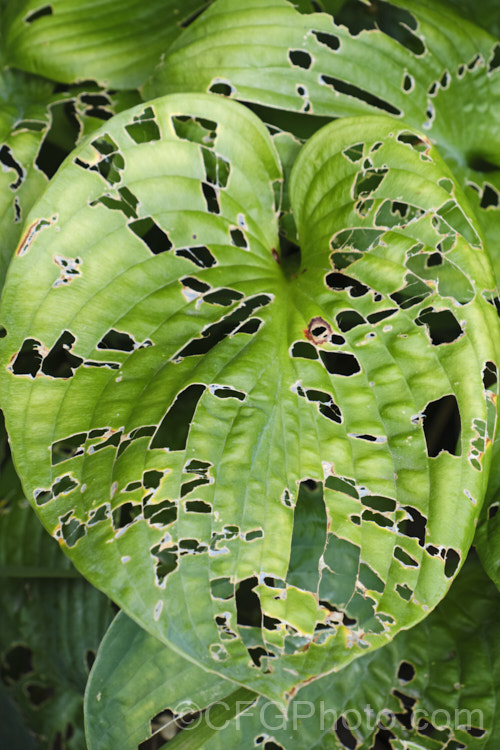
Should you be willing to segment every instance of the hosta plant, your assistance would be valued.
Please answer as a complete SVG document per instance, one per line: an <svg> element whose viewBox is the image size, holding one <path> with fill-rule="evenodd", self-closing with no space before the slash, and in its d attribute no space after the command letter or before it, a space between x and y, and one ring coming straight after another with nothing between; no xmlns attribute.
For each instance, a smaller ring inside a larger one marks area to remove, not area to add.
<svg viewBox="0 0 500 750"><path fill-rule="evenodd" d="M18 175L5 192L4 222L10 233L2 256L10 263L0 309L0 389L9 440L24 492L45 527L83 576L121 609L101 644L85 695L88 750L138 746L153 733L172 748L263 747L268 750L321 747L494 748L500 734L493 704L499 689L496 461L485 504L495 436L500 330L494 268L498 267L498 110L500 42L442 2L345 3L233 2L154 4L166 17L157 25L151 9L107 0L93 23L83 23L89 4L62 0L46 5L30 0L23 7L4 2L2 40L5 63L6 139L0 155L6 173ZM13 552L4 561L7 576L29 564ZM36 127L25 113L30 87L37 92ZM49 182L38 173L52 157L57 163ZM16 152L17 137L28 132L31 150ZM106 623L105 598L90 602ZM11 500L3 524L16 529ZM12 649L8 652L6 682L12 684ZM102 43L108 52L97 59L89 52ZM82 736L58 737L77 748ZM470 546L475 541L489 581ZM124 34L135 19L137 37ZM50 723L44 740L56 741Z"/></svg>

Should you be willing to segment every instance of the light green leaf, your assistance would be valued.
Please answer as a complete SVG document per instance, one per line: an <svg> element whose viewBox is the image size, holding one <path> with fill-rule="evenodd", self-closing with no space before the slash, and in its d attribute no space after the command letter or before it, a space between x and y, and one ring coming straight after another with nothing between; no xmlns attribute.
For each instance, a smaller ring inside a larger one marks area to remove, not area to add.
<svg viewBox="0 0 500 750"><path fill-rule="evenodd" d="M423 136L385 117L348 118L321 129L302 150L291 173L289 193L301 248L301 258L279 256L276 196L282 180L278 155L264 125L245 107L216 96L183 94L145 103L110 120L66 161L31 215L5 290L0 320L5 328L1 366L2 399L17 466L37 513L80 570L153 634L196 663L284 704L303 682L344 665L422 619L443 596L469 547L484 493L493 429L486 411L494 396L480 374L494 363L498 321L492 299L494 283L482 245L479 227L445 164ZM304 493L318 491L316 512L302 528ZM307 577L300 551L311 539L316 557ZM451 440L436 431L436 411L446 422Z"/></svg>
<svg viewBox="0 0 500 750"><path fill-rule="evenodd" d="M374 112L388 113L424 132L438 147L477 209L499 277L500 265L496 240L500 226L500 75L497 38L440 5L419 0L401 0L364 6L356 5L351 14L341 11L338 25L326 14L301 14L285 0L251 0L241 5L228 0L218 0L186 30L172 46L145 90L147 97L179 91L211 91L261 105L316 116L336 117ZM346 19L353 27L353 33L339 21Z"/></svg>
<svg viewBox="0 0 500 750"><path fill-rule="evenodd" d="M93 0L25 0L9 4L2 29L5 60L9 65L65 83L94 79L105 86L123 89L138 87L153 71L161 56L191 17L206 5L206 0L150 0L146 3L135 0L101 0L97 3Z"/></svg>
<svg viewBox="0 0 500 750"><path fill-rule="evenodd" d="M120 613L103 639L89 682L86 697L86 721L89 750L112 747L133 750L154 731L161 737L172 736L184 719L185 728L165 748L216 750L226 748L234 750L267 745L292 750L345 747L353 737L358 750L371 749L384 728L391 733L390 748L461 748L495 750L500 738L500 723L494 700L500 686L499 596L474 557L470 558L452 587L448 596L429 617L410 631L400 633L390 644L353 662L339 674L331 674L302 688L290 703L287 718L263 698L251 702L251 695L241 699L236 719L228 716L227 682L183 660Z"/></svg>

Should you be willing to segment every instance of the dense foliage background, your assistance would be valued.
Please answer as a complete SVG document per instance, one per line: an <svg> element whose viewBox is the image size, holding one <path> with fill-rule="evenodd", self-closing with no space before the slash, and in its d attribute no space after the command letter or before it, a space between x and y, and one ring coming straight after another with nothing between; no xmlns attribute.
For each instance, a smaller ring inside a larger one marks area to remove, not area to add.
<svg viewBox="0 0 500 750"><path fill-rule="evenodd" d="M496 280L500 271L500 12L496 0L273 1L131 0L0 0L0 284L5 286L0 313L0 405L5 415L0 444L0 747L81 750L179 748L342 748L496 748L498 744L500 535L497 531L500 469L494 446L500 337Z"/></svg>

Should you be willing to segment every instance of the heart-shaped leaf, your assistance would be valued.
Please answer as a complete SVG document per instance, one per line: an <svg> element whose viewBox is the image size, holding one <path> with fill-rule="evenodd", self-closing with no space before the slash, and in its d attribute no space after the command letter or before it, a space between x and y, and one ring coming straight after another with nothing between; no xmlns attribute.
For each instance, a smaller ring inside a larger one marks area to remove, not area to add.
<svg viewBox="0 0 500 750"><path fill-rule="evenodd" d="M470 199L482 224L494 262L500 270L497 238L500 230L500 76L498 39L438 3L421 0L393 0L389 3L358 4L352 12L333 17L323 13L301 14L287 0L252 0L240 5L228 0L218 0L175 41L144 90L150 97L180 91L210 91L276 109L307 114L309 122L320 116L333 117L385 112L424 132L438 147ZM289 119L279 126L291 130L298 124Z"/></svg>
<svg viewBox="0 0 500 750"><path fill-rule="evenodd" d="M493 339L499 335L492 280L477 224L445 164L424 137L389 118L373 116L336 122L321 130L302 150L293 168L288 192L301 246L300 256L278 252L278 206L282 176L276 150L259 118L240 105L211 95L176 95L150 102L114 117L67 160L33 211L10 272L3 299L2 398L18 470L43 522L85 575L156 636L200 665L285 704L305 681L341 667L424 617L445 593L470 544L486 481L483 460L493 433L495 411L490 388L496 373ZM435 424L446 416L447 434L442 436Z"/></svg>

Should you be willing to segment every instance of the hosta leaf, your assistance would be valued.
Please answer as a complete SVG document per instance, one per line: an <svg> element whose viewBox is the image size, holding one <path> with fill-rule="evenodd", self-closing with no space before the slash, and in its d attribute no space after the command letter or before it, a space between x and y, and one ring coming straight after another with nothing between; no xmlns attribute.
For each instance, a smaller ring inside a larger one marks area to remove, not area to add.
<svg viewBox="0 0 500 750"><path fill-rule="evenodd" d="M237 689L234 684L213 673L207 672L170 649L163 643L150 635L122 612L114 620L102 642L88 682L85 698L86 734L89 750L98 750L117 747L134 749L153 732L165 738L172 736L178 731L176 720L223 699L227 704L228 696Z"/></svg>
<svg viewBox="0 0 500 750"><path fill-rule="evenodd" d="M289 194L302 254L279 258L275 202L282 180L277 153L264 126L248 109L217 96L184 94L146 103L112 119L65 163L32 213L12 267L3 300L2 398L16 462L28 494L46 526L86 576L156 636L202 666L284 703L307 679L338 668L423 618L445 593L470 544L487 479L482 463L494 430L492 379L482 381L482 372L496 372L493 339L499 334L492 279L476 223L445 165L423 136L380 116L338 121L319 132L302 150L291 173ZM447 413L447 438L435 426ZM300 552L309 544L314 560Z"/></svg>
<svg viewBox="0 0 500 750"><path fill-rule="evenodd" d="M5 58L9 64L27 72L34 72L64 83L71 83L93 78L100 83L113 88L136 88L152 73L162 54L176 37L185 23L206 5L206 0L155 0L147 2L136 0L102 0L97 3L92 0L25 0L11 4L7 10L3 29Z"/></svg>
<svg viewBox="0 0 500 750"><path fill-rule="evenodd" d="M431 141L437 144L480 214L495 263L500 267L495 238L500 228L499 196L500 192L500 76L497 39L439 4L417 0L395 0L391 3L357 4L350 15L343 12L338 19L351 23L352 31L325 14L301 14L285 0L252 0L240 5L228 0L218 0L186 30L172 46L145 90L150 96L185 90L212 91L257 104L320 116L332 117L377 112L389 113L418 129L423 129Z"/></svg>
<svg viewBox="0 0 500 750"><path fill-rule="evenodd" d="M259 747L288 750L305 750L355 747L359 750L381 747L403 750L410 748L496 750L500 736L500 723L494 700L500 686L499 620L500 602L497 591L487 579L475 557L469 559L446 598L430 616L412 630L401 633L384 648L361 657L338 674L329 675L302 688L289 705L287 718L262 697L256 702L242 696L238 708L241 714L233 720L228 715L229 702L222 689L224 681L181 659L121 614L112 624L100 648L86 694L87 737L90 750L112 747L133 750L148 736L149 722L154 731L169 730L180 714L188 726L167 746L181 750ZM203 696L201 687L207 680L212 692ZM135 676L133 686L127 678L132 669ZM193 713L206 708L203 717ZM170 676L179 673L178 682Z"/></svg>

